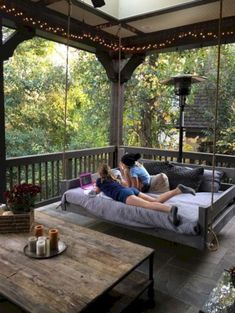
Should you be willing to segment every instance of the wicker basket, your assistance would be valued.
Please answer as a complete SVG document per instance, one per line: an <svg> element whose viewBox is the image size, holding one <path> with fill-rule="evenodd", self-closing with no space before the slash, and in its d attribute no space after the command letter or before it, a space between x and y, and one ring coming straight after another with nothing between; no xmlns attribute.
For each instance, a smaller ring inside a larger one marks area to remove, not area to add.
<svg viewBox="0 0 235 313"><path fill-rule="evenodd" d="M0 233L19 233L24 232L26 233L31 231L34 223L34 210L31 211L27 213L17 214L6 216L0 215Z"/></svg>

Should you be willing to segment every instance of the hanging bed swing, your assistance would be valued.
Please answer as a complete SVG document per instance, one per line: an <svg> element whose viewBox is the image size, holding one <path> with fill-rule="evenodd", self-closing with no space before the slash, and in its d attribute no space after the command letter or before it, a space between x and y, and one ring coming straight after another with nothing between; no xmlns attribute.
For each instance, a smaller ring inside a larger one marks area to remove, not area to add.
<svg viewBox="0 0 235 313"><path fill-rule="evenodd" d="M219 168L215 167L216 128L217 118L219 81L221 24L222 14L222 1L220 1L220 18L218 36L218 59L217 82L217 89L215 109L214 142L214 149L212 163L212 167L203 167L201 171L202 179L201 186L204 186L204 190L198 186L198 191L195 197L188 194L184 194L178 195L170 199L167 203L178 206L181 219L181 224L177 227L172 224L168 219L165 213L128 205L113 200L103 195L92 195L85 191L80 186L80 179L63 180L61 183L62 200L61 205L62 209L68 211L91 217L96 217L110 223L126 228L153 236L199 249L209 248L210 250L214 250L218 248L218 242L217 235L226 223L234 216L235 210L235 169ZM156 169L159 162L149 161L144 161L145 168L153 175L157 174ZM66 73L66 82L68 74L68 52L69 30L71 11L71 4L69 1L68 19ZM64 126L64 154L65 150L67 107L67 97L68 87L66 83ZM175 163L170 166L186 166L188 171L195 172L201 166L195 165L179 164ZM230 182L229 184L221 183L222 172ZM96 174L93 174L93 178L96 179ZM66 177L65 171L62 177ZM120 63L120 52L119 54L119 65ZM209 182L210 187L208 187L208 178Z"/></svg>

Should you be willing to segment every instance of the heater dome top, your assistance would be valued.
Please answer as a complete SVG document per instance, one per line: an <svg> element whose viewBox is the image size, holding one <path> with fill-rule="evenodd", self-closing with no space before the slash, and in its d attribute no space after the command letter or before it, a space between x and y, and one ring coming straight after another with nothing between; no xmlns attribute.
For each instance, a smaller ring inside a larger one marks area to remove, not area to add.
<svg viewBox="0 0 235 313"><path fill-rule="evenodd" d="M206 77L202 76L195 75L189 74L178 74L180 75L173 76L163 81L161 81L162 84L169 85L175 85L176 82L185 81L183 82L188 81L189 83L190 84L195 83L199 83L206 80Z"/></svg>

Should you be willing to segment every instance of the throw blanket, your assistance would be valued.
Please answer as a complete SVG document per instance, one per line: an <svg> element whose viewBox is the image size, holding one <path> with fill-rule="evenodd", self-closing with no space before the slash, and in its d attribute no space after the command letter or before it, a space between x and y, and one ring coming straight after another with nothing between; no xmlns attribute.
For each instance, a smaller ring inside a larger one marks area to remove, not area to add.
<svg viewBox="0 0 235 313"><path fill-rule="evenodd" d="M66 202L74 204L84 208L85 209L94 216L102 218L106 220L118 223L137 227L150 228L162 228L182 234L195 235L199 234L198 219L198 210L199 206L206 207L210 205L211 197L211 193L205 192L198 193L194 196L187 194L183 194L175 196L166 202L172 205L177 205L179 214L181 217L181 224L177 227L172 224L168 218L168 214L166 213L129 205L115 201L101 194L97 195L89 195L80 188L76 188L66 191L62 198L62 207L66 207ZM223 193L217 193L214 198L216 199Z"/></svg>

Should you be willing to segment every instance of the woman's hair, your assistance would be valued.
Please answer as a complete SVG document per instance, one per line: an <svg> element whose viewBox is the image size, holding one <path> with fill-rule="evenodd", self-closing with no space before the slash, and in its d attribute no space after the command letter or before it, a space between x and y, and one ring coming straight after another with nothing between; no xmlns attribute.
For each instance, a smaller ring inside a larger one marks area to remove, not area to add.
<svg viewBox="0 0 235 313"><path fill-rule="evenodd" d="M127 166L131 167L131 166L135 165L135 162L141 158L141 154L139 153L133 154L135 153L131 153L123 155L122 159L121 157L121 162Z"/></svg>
<svg viewBox="0 0 235 313"><path fill-rule="evenodd" d="M116 178L108 164L101 164L98 169L98 173L101 179L101 183L102 182L106 180L113 181L117 181L119 182L118 178L117 180Z"/></svg>

